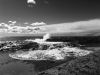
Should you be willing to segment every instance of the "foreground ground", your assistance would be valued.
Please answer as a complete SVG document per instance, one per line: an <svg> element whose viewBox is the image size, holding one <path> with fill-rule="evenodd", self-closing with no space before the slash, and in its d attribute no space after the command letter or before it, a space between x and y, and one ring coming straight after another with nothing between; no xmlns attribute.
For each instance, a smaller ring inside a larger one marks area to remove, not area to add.
<svg viewBox="0 0 100 75"><path fill-rule="evenodd" d="M38 75L100 75L100 48L99 47L95 48L97 47L88 47L88 49L94 51L94 52L86 56L80 57L65 63L60 65L47 70L39 73Z"/></svg>
<svg viewBox="0 0 100 75"><path fill-rule="evenodd" d="M85 56L75 58L75 59L68 61L62 64L57 66L44 71L38 73L38 75L100 75L100 47L88 47L85 49L91 50L89 51L93 51L94 52L90 54ZM48 46L35 44L34 43L30 43L26 44L27 43L21 44L23 43L19 44L19 42L17 46L16 43L9 43L11 44L7 43L9 44L1 44L1 49L0 51L10 51L14 50L14 51L18 50L22 49L20 50L26 50L24 51L31 49L31 50L40 49L45 50L49 47ZM55 45L57 46L50 47L50 49L58 47L64 47L60 45ZM64 45L63 43L62 45Z"/></svg>

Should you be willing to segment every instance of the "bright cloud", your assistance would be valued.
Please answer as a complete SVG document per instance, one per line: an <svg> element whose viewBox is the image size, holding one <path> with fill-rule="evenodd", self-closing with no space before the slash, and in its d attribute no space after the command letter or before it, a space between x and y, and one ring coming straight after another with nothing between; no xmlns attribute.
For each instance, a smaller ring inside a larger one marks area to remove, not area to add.
<svg viewBox="0 0 100 75"><path fill-rule="evenodd" d="M16 23L18 22L14 21L8 21L8 25L7 23L0 23L0 33L4 32L7 33L16 33L21 34L19 33L23 34L27 33L25 34L31 34L36 33L41 29L39 27L27 26L23 26L19 25L19 27ZM27 24L29 24L28 21ZM25 24L27 23L22 23Z"/></svg>
<svg viewBox="0 0 100 75"><path fill-rule="evenodd" d="M14 25L18 22L14 21L8 21L9 25L13 26Z"/></svg>
<svg viewBox="0 0 100 75"><path fill-rule="evenodd" d="M17 22L15 21L9 21L7 22L15 24Z"/></svg>
<svg viewBox="0 0 100 75"><path fill-rule="evenodd" d="M36 22L29 25L35 26L44 25L45 25L47 24L43 22Z"/></svg>
<svg viewBox="0 0 100 75"><path fill-rule="evenodd" d="M36 1L34 0L27 0L27 4L28 3L36 4Z"/></svg>
<svg viewBox="0 0 100 75"><path fill-rule="evenodd" d="M93 19L95 20L82 21L67 23L54 24L50 25L46 25L46 23L42 22L37 22L30 24L27 22L28 25L24 25L26 23L22 23L24 24L22 25L17 25L17 22L15 21L9 21L7 25L7 23L0 23L0 33L3 33L1 32L6 33L14 33L23 34L27 34L42 33L52 33L50 34L54 33L52 34L57 33L61 33L59 34L64 33L65 33L69 35L70 35L70 34L74 36L75 35L79 35L77 36L83 35L81 36L85 35L84 36L89 34L94 35L100 35L100 19Z"/></svg>
<svg viewBox="0 0 100 75"><path fill-rule="evenodd" d="M96 32L97 30L99 34L100 30L100 19L93 19L95 20L82 21L67 23L55 24L43 26L40 27L40 28L45 30L42 32L54 33L64 33L69 34L73 33L78 33L78 35L83 35L91 34L95 31ZM73 34L75 35L77 34ZM80 33L81 34L79 34L79 33Z"/></svg>

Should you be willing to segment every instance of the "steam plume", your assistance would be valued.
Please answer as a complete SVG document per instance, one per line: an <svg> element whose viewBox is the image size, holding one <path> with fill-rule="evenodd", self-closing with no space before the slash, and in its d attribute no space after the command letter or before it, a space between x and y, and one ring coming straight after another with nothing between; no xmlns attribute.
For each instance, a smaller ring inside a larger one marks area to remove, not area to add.
<svg viewBox="0 0 100 75"><path fill-rule="evenodd" d="M50 38L50 34L49 33L43 36L43 41L45 41Z"/></svg>

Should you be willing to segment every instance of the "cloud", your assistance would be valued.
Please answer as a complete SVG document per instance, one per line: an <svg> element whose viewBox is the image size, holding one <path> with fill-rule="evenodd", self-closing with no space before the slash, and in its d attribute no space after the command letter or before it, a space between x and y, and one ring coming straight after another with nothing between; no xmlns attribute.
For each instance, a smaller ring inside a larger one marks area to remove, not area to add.
<svg viewBox="0 0 100 75"><path fill-rule="evenodd" d="M30 24L27 22L23 23L26 24Z"/></svg>
<svg viewBox="0 0 100 75"><path fill-rule="evenodd" d="M43 22L36 22L29 25L35 26L44 25L45 25L47 24Z"/></svg>
<svg viewBox="0 0 100 75"><path fill-rule="evenodd" d="M16 24L18 22L14 21L8 21L9 25L12 26Z"/></svg>
<svg viewBox="0 0 100 75"><path fill-rule="evenodd" d="M15 24L17 22L15 21L9 21L7 22Z"/></svg>
<svg viewBox="0 0 100 75"><path fill-rule="evenodd" d="M7 23L0 23L0 33L3 33L1 32L6 33L12 33L25 34L32 34L36 33L41 29L39 27L31 26L30 25L28 26L29 25L26 26L17 25L17 22L15 21L8 21L8 25ZM32 24L34 24L38 25L36 24L41 25L45 22L42 22L38 24L38 22ZM26 23L26 22L22 24L30 24L28 22Z"/></svg>
<svg viewBox="0 0 100 75"><path fill-rule="evenodd" d="M100 30L100 19L93 19L95 20L82 21L67 23L55 24L43 26L39 27L42 29L44 29L43 32L50 33L64 33L72 35L70 34L74 35L72 34L77 35L79 34L80 36L80 34L83 35L93 34L91 33L98 31L99 34Z"/></svg>
<svg viewBox="0 0 100 75"><path fill-rule="evenodd" d="M93 19L95 20L80 21L68 23L63 23L57 24L47 25L43 22L36 22L29 25L29 24L27 21L28 25L24 26L15 24L18 22L14 21L9 21L7 25L7 23L0 23L0 34L3 33L15 33L16 35L19 34L38 34L36 33L41 34L42 32L42 34L46 33L57 34L55 33L63 34L63 33L67 35L67 36L71 35L69 36L88 36L86 35L99 36L100 34L100 19ZM25 24L24 22L23 25Z"/></svg>
<svg viewBox="0 0 100 75"><path fill-rule="evenodd" d="M36 1L34 0L27 0L27 4L28 3L36 4Z"/></svg>

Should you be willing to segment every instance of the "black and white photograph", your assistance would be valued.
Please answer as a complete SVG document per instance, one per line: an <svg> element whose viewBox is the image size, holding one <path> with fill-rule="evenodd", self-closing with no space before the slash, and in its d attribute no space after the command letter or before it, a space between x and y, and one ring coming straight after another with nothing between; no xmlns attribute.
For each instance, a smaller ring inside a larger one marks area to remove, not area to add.
<svg viewBox="0 0 100 75"><path fill-rule="evenodd" d="M0 75L100 75L100 1L98 0L0 0Z"/></svg>

